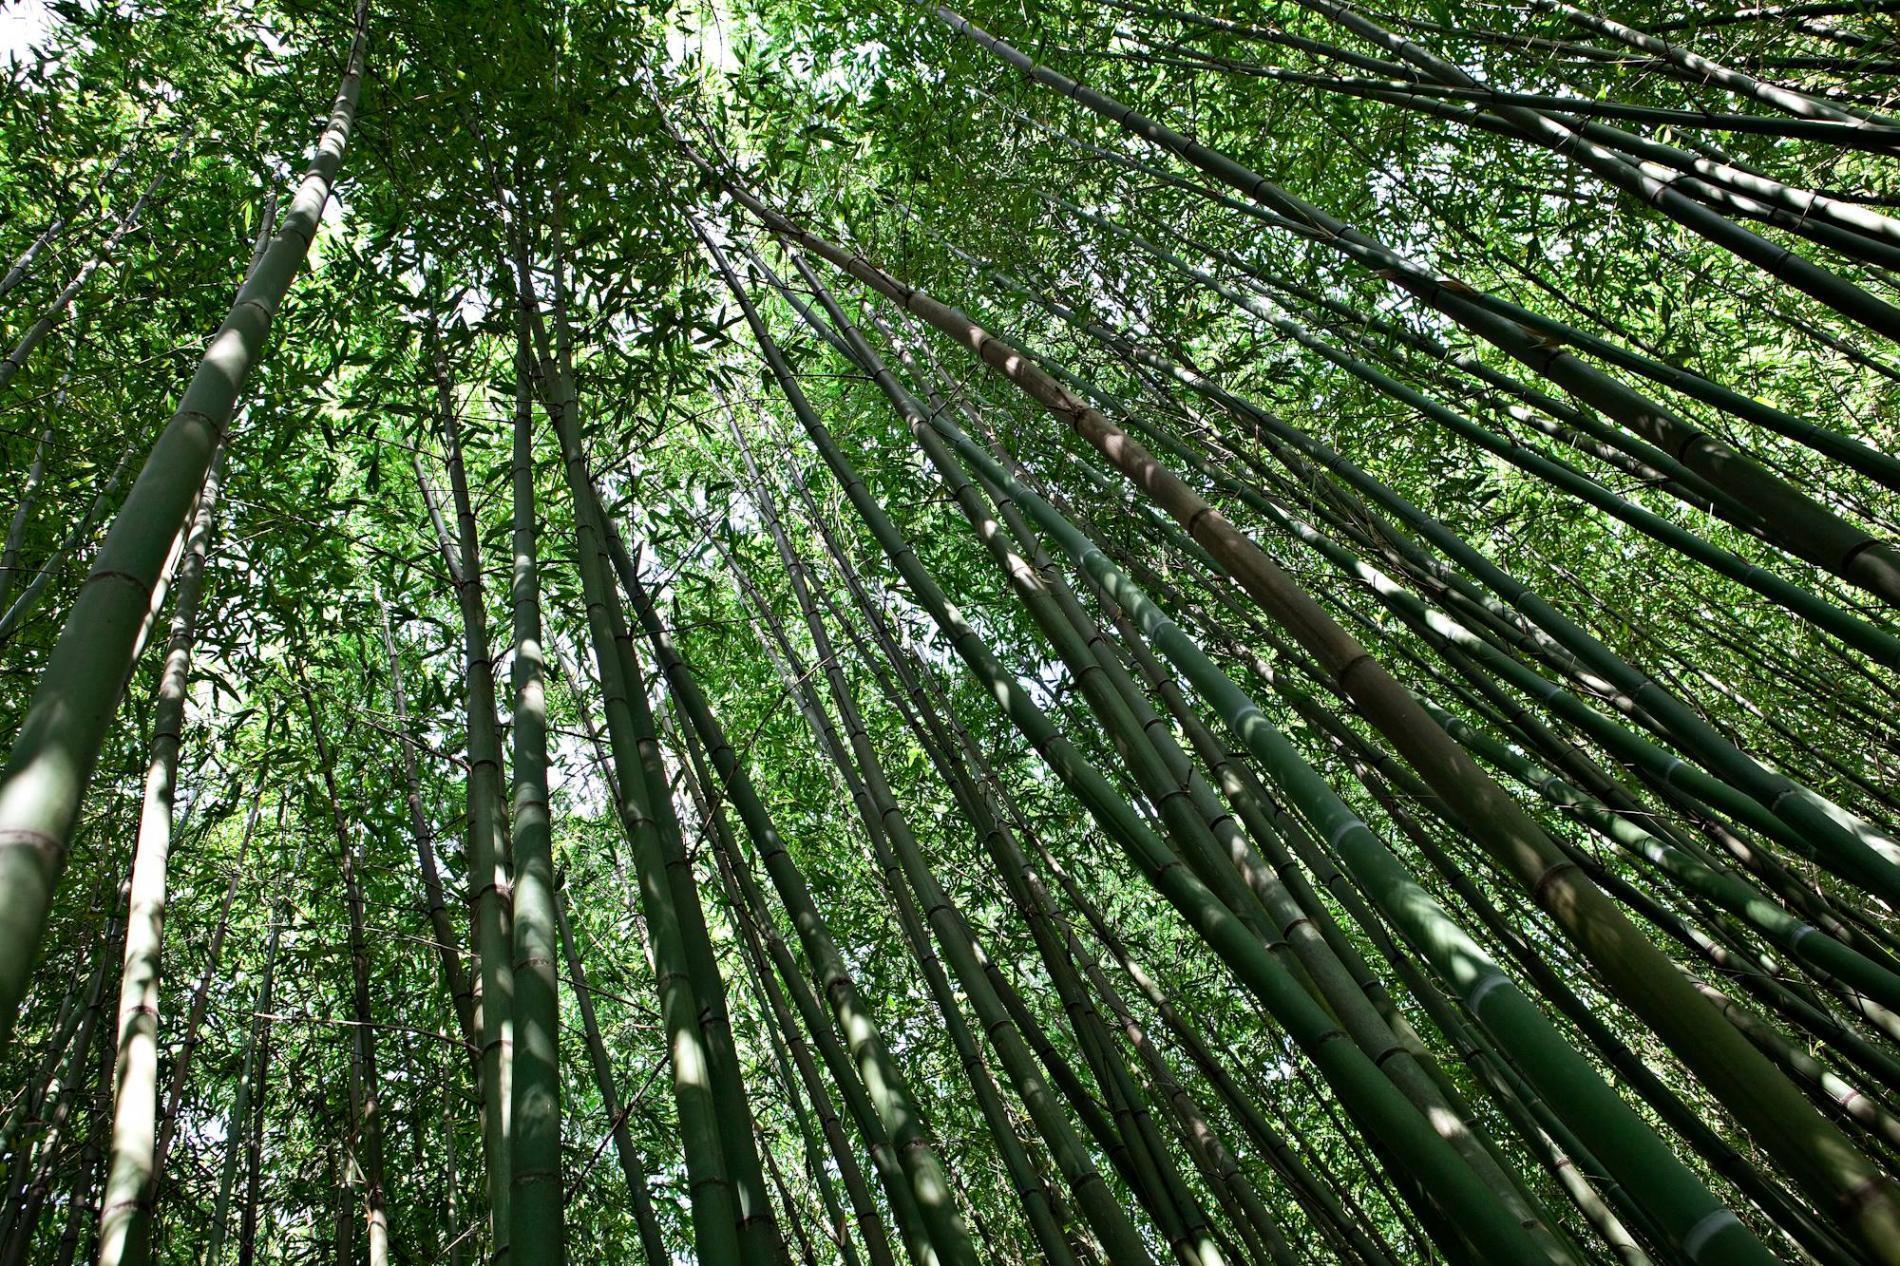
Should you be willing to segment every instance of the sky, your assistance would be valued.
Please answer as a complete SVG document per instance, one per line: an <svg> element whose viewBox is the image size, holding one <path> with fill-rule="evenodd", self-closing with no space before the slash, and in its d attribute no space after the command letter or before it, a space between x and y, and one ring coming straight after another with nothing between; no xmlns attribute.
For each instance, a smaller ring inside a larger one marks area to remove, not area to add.
<svg viewBox="0 0 1900 1266"><path fill-rule="evenodd" d="M34 42L42 38L50 29L53 19L45 0L0 0L0 57L10 65L17 64L21 54Z"/></svg>

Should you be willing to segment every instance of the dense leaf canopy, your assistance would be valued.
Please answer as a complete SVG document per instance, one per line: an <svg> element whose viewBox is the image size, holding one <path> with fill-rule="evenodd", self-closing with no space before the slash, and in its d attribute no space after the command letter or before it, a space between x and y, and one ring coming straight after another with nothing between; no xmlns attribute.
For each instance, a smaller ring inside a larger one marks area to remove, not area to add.
<svg viewBox="0 0 1900 1266"><path fill-rule="evenodd" d="M59 0L0 9L0 494L0 1157L0 1263L607 1261L894 1263L1900 1262L1900 385L1900 50L1893 7L1870 0L1741 6L1227 0L1196 11L1127 0L939 8L925 0L695 0L681 5Z"/></svg>

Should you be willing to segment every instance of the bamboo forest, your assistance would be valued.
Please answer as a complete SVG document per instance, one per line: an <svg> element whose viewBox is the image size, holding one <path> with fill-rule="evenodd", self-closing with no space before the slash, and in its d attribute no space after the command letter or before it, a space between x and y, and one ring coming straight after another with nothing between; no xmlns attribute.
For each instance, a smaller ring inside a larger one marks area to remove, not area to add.
<svg viewBox="0 0 1900 1266"><path fill-rule="evenodd" d="M0 0L0 1266L1587 1266L1900 1266L1900 5L1887 0L720 0L716 0Z"/></svg>

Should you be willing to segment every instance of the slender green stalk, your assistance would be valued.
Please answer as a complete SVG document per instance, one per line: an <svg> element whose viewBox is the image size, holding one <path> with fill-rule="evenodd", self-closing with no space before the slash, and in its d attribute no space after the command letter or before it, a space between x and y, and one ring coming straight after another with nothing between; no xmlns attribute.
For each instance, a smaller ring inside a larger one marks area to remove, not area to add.
<svg viewBox="0 0 1900 1266"><path fill-rule="evenodd" d="M616 570L677 701L701 739L731 801L738 810L815 966L836 1020L900 1158L928 1234L932 1252L946 1266L956 1266L975 1261L970 1239L956 1210L942 1163L928 1142L918 1105L863 1002L805 881L772 822L771 817L687 667L675 649L623 546L611 535L607 538Z"/></svg>
<svg viewBox="0 0 1900 1266"><path fill-rule="evenodd" d="M1900 1010L1900 977L1790 914L1743 881L1709 867L1582 792L1499 741L1426 701L1421 701L1450 734L1478 755L1577 817L1634 856L1670 874L1687 887L1758 927L1769 939L1822 973L1838 977L1848 986L1862 990L1891 1009Z"/></svg>
<svg viewBox="0 0 1900 1266"><path fill-rule="evenodd" d="M99 1050L101 1087L109 1091L114 1047L104 1007L112 963L122 959L125 921L123 908L129 895L129 884L115 894L111 914L85 990L80 1020L67 1049L54 1092L53 1107L45 1122L34 1158L40 1163L29 1179L18 1162L9 1171L9 1195L18 1195L6 1203L11 1222L0 1229L0 1264L18 1266L25 1261L36 1233L41 1211L49 1195L53 1174L50 1158L65 1132L95 1047Z"/></svg>
<svg viewBox="0 0 1900 1266"><path fill-rule="evenodd" d="M516 400L513 433L513 547L512 582L514 662L512 841L514 867L513 904L514 1066L511 1084L510 1247L515 1260L534 1266L560 1266L565 1260L564 1202L561 1163L561 1083L559 1061L558 914L548 802L548 754L534 476L528 313L517 304ZM453 426L453 403L445 401L444 422ZM466 500L465 489L457 487L458 506Z"/></svg>
<svg viewBox="0 0 1900 1266"><path fill-rule="evenodd" d="M1171 825L1186 815L1185 829L1175 828L1191 860L1196 850L1206 859L1195 869L1238 917L1255 924L1269 950L1286 959L1293 975L1309 974L1352 1037L1453 1144L1532 1236L1541 1239L1556 1261L1570 1260L1543 1227L1534 1201L1514 1186L1468 1121L1447 1099L1413 1053L1382 1019L1281 885L1262 867L1215 796L1174 741L1099 630L1052 566L1008 490L988 481L1003 517L1037 562L1035 580L990 532L987 539L1038 621L1085 686L1108 681L1118 697L1098 712L1110 727L1127 735L1125 749L1144 748L1154 768L1143 784ZM949 485L981 533L993 517L915 401L899 387L802 261L800 270L860 360L903 415L930 461ZM1241 875L1250 881L1247 890L1237 887ZM1259 927L1270 917L1278 928Z"/></svg>
<svg viewBox="0 0 1900 1266"><path fill-rule="evenodd" d="M1709 1006L1679 971L1549 839L1518 803L1503 792L1344 629L1207 501L1152 458L1146 449L1013 348L957 311L891 278L874 265L798 228L761 206L775 232L812 244L834 262L953 338L1094 445L1204 546L1260 606L1293 634L1452 808L1460 823L1552 913L1612 983L1811 1192L1826 1203L1841 1201L1864 1244L1900 1254L1900 1208L1866 1160L1804 1101L1792 1085ZM1326 820L1325 831L1349 826L1350 814L1238 688L1150 603L1158 648L1177 662L1260 758L1319 798L1300 807ZM1108 574L1124 577L1087 539L1036 498L1034 517L1063 538L1064 549L1123 602ZM1679 1234L1687 1235L1719 1205L1679 1164L1674 1170ZM1574 1066L1575 1054L1514 990L1506 1003L1550 1057ZM942 417L930 419L988 479L1017 493L1006 472ZM1671 1160L1626 1113L1617 1118L1651 1165ZM1374 865L1397 864L1381 844L1366 854ZM1604 1109L1620 1102L1597 1081ZM1600 1124L1606 1119L1594 1109L1579 1115ZM1481 977L1501 980L1493 964ZM1513 596L1529 601L1520 585Z"/></svg>
<svg viewBox="0 0 1900 1266"><path fill-rule="evenodd" d="M828 1022L809 981L768 915L765 897L738 846L725 815L725 800L711 800L711 777L694 731L681 725L677 731L688 757L684 780L703 821L709 824L722 874L731 880L740 900L738 910L742 930L762 944L779 979L762 978L768 999L780 998L774 1012L795 1058L805 1045L797 1036L801 1028L816 1046L832 1084L842 1099L877 1173L913 1266L928 1266L935 1259L913 1189L865 1083L832 1023ZM850 1186L849 1175L858 1169L854 1158L838 1161L873 1259L889 1260L888 1238L867 1187L860 1192ZM797 1014L797 1027L782 1006L788 994ZM841 1134L833 1140L834 1156L844 1146Z"/></svg>
<svg viewBox="0 0 1900 1266"><path fill-rule="evenodd" d="M603 696L620 818L635 856L641 903L648 922L662 1015L671 1054L671 1074L689 1180L695 1241L702 1259L742 1261L761 1266L770 1259L755 1255L756 1241L746 1240L748 1253L741 1256L741 1221L723 1146L722 1120L732 1109L717 1098L702 1020L702 1003L696 996L673 886L669 881L654 790L639 751L640 731L630 698L641 687L619 603L605 574L599 506L580 446L577 399L564 359L546 347L544 331L536 328L550 417L559 440L576 524L577 560L586 599L590 638ZM525 261L516 270L524 295L531 295Z"/></svg>
<svg viewBox="0 0 1900 1266"><path fill-rule="evenodd" d="M100 1266L142 1266L151 1260L153 1207L157 1185L158 1040L161 960L178 765L210 536L214 527L221 462L213 460L178 569L177 604L154 711L153 734L135 853L118 1012L118 1045L113 1121L99 1235Z"/></svg>
<svg viewBox="0 0 1900 1266"><path fill-rule="evenodd" d="M970 1045L967 1027L932 955L928 954L916 908L920 905L1008 1078L1072 1187L1077 1201L1106 1248L1119 1261L1138 1263L1148 1260L1145 1246L1090 1161L1069 1120L1054 1103L1049 1088L986 975L969 929L932 873L889 784L812 595L803 563L792 546L742 435L735 430L761 512L781 558L849 745L848 758L832 732L825 739L850 787L905 924L914 932L915 952L925 970L1007 1164L1039 1243L1054 1263L1068 1254L1021 1148Z"/></svg>
<svg viewBox="0 0 1900 1266"><path fill-rule="evenodd" d="M1810 856L1818 852L1873 892L1900 900L1900 848L1878 828L1749 756L1676 697L1442 524L1319 440L1174 361L1146 353L1093 321L1083 328L1135 362L1163 371L1332 473L1401 518L1528 620L1561 650L1575 657L1566 670L1580 677L1594 673L1617 688L1616 702L1691 751L1712 773L1690 765L1635 736L1627 736L1646 754L1635 757L1714 803ZM1116 412L1272 521L1283 522L1282 511L1254 491L1199 462L1182 443L1141 421L1139 412L1117 406ZM1536 692L1550 707L1571 712L1577 701L1567 695ZM1395 532L1385 534L1396 550L1423 560L1423 553ZM1470 585L1448 571L1441 573L1451 584ZM1513 662L1506 671L1529 672ZM1073 310L1053 305L1066 318ZM1103 397L1080 383L1077 388Z"/></svg>
<svg viewBox="0 0 1900 1266"><path fill-rule="evenodd" d="M376 1030L371 1005L369 952L359 850L351 835L337 784L333 751L322 727L315 699L306 680L299 683L309 719L344 883L347 912L353 1030L351 1037L352 1102L356 1116L351 1125L357 1144L355 1151L363 1183L369 1266L387 1266L390 1254L390 1228L385 1176L382 1115L382 1088L378 1068Z"/></svg>
<svg viewBox="0 0 1900 1266"><path fill-rule="evenodd" d="M481 1086L482 1044L473 985L458 947L461 941L449 915L434 846L432 829L426 817L399 654L386 603L382 608L382 631L389 668L392 705L400 738L405 797L423 885L428 917L444 982L459 1029L469 1048L477 1086Z"/></svg>
<svg viewBox="0 0 1900 1266"><path fill-rule="evenodd" d="M1474 319L1482 336L1536 373L1558 383L1632 429L1617 433L1619 446L1663 456L1669 470L1689 470L1658 432L1665 430L1698 461L1707 439L1660 407L1570 358L1547 355L1560 344L1799 442L1848 465L1889 488L1900 488L1900 459L1732 389L1692 370L1656 359L1574 325L1525 308L1495 294L1463 288L1434 290L1422 274L1403 278L1406 288L1449 316ZM1308 219L1290 219L1251 201L1242 201L1115 150L1097 145L1021 114L1014 115L1095 160L1205 200L1258 222L1312 241L1335 245L1356 262L1374 264L1376 252L1356 253L1354 242L1334 243ZM1716 512L1741 526L1772 538L1770 500L1736 495L1727 479L1708 480L1704 473L1688 472L1717 498ZM1887 368L1826 332L1807 326L1808 334L1865 367L1891 374ZM1492 381L1475 356L1457 357L1457 367ZM1513 337L1510 326L1484 320L1487 313L1517 324L1537 338ZM1784 541L1783 547L1804 558L1799 548ZM1655 411L1655 418L1644 422L1643 408ZM1466 302L1482 310L1475 313L1460 305Z"/></svg>
<svg viewBox="0 0 1900 1266"><path fill-rule="evenodd" d="M1621 23L1612 21L1558 0L1539 0L1538 6L1561 14L1579 27L1616 40L1631 47L1659 57L1706 82L1710 82L1730 92L1763 102L1797 118L1821 118L1857 125L1893 126L1892 122L1864 111L1840 107L1808 95L1767 83L1689 50Z"/></svg>
<svg viewBox="0 0 1900 1266"><path fill-rule="evenodd" d="M283 924L282 910L273 911L265 947L262 968L254 996L252 1021L245 1029L245 1040L237 1087L225 1125L226 1144L207 1240L198 1266L222 1266L229 1229L229 1206L240 1157L249 1154L253 1146L253 1100L261 1107L268 1018L272 1004L276 962ZM254 1221L255 1189L243 1206L246 1222Z"/></svg>
<svg viewBox="0 0 1900 1266"><path fill-rule="evenodd" d="M647 1172L637 1152L627 1120L627 1107L622 1103L615 1082L612 1062L602 1039L584 967L565 907L565 898L557 888L555 910L556 923L589 1056L603 1111L609 1118L616 1154L621 1166L646 1266L670 1266L671 1258L664 1245L649 1189Z"/></svg>
<svg viewBox="0 0 1900 1266"><path fill-rule="evenodd" d="M1784 580L1613 493L1570 465L1511 441L1376 368L1315 337L1310 331L1142 236L1057 199L1058 204L1085 221L1135 244L1140 249L1218 294L1336 366L1421 413L1453 433L1594 506L1724 576L1767 597L1888 666L1900 665L1900 637L1828 602L1807 589Z"/></svg>
<svg viewBox="0 0 1900 1266"><path fill-rule="evenodd" d="M199 1046L204 1042L203 1027L209 1007L212 981L220 972L223 947L229 931L231 913L245 873L251 844L261 816L264 789L271 772L269 747L275 720L274 714L267 719L262 739L265 755L260 765L236 851L232 874L219 908L219 916L205 951L205 961L187 1009L183 1040L173 1060L173 1069L160 1118L154 1153L153 1169L155 1181L164 1181L166 1159L177 1134L179 1114Z"/></svg>

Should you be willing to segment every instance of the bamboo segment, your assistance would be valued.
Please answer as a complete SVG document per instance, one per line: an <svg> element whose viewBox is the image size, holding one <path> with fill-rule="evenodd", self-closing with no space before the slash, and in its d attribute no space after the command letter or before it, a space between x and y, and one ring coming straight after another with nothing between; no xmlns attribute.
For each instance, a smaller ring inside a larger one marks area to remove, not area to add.
<svg viewBox="0 0 1900 1266"><path fill-rule="evenodd" d="M514 668L512 830L513 874L513 952L512 956L514 1063L510 1087L509 1244L515 1260L535 1266L563 1266L566 1251L561 1153L562 1109L559 1048L558 942L561 936L549 814L547 728L533 456L533 409L529 375L530 317L525 305L517 305L516 393L512 460L513 534L512 580ZM455 485L458 514L469 499L464 474ZM645 1201L644 1183L634 1183L630 1174L638 1214ZM444 426L454 428L453 402L444 400ZM650 1206L640 1222L644 1234L653 1220ZM615 1139L624 1156L631 1148L616 1131Z"/></svg>
<svg viewBox="0 0 1900 1266"><path fill-rule="evenodd" d="M220 463L215 458L197 507L178 572L178 599L154 716L154 730L134 862L119 1006L114 1117L99 1236L101 1266L142 1266L151 1259L152 1219L158 1176L158 1034L161 956L177 775L196 632L210 538L215 519Z"/></svg>
<svg viewBox="0 0 1900 1266"><path fill-rule="evenodd" d="M1018 352L958 312L773 214L751 199L778 232L819 248L831 261L892 298L955 340L1094 445L1209 550L1255 601L1307 648L1449 804L1463 826L1553 915L1630 1002L1821 1202L1843 1209L1865 1245L1900 1254L1900 1208L1891 1197L1868 1194L1886 1187L1878 1171L1806 1103L1791 1083L1714 1011L1679 971L1551 841L1350 635L1209 503L1153 459L1143 447ZM1233 698L1230 725L1284 762L1295 753L1244 718L1261 714L1241 696ZM1711 1198L1684 1172L1684 1209ZM1234 688L1217 669L1198 689ZM1684 1236L1693 1233L1703 1213L1678 1223Z"/></svg>

